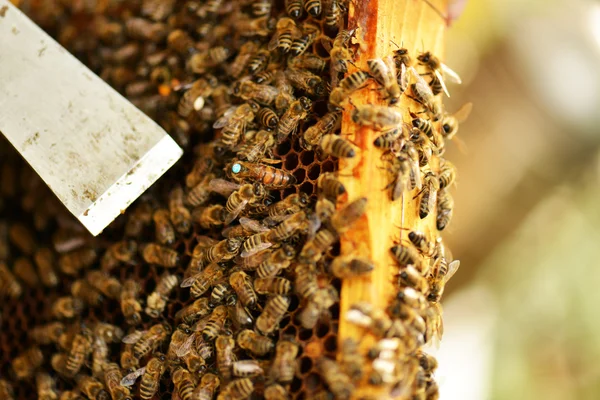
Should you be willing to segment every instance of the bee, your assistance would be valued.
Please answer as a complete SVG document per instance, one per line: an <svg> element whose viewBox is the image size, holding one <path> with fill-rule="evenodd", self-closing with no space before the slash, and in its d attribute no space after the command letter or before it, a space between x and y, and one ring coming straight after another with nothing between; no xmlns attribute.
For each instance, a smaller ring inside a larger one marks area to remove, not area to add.
<svg viewBox="0 0 600 400"><path fill-rule="evenodd" d="M225 326L227 322L228 316L228 312L226 307L221 305L216 307L211 314L207 321L206 325L202 331L202 335L205 341L212 341L218 336L220 332Z"/></svg>
<svg viewBox="0 0 600 400"><path fill-rule="evenodd" d="M308 114L312 107L312 101L305 97L300 97L299 99L293 102L287 110L281 117L277 126L276 134L278 143L283 142L288 136L296 131L301 120L307 117Z"/></svg>
<svg viewBox="0 0 600 400"><path fill-rule="evenodd" d="M209 303L212 308L224 302L227 305L233 305L237 302L237 298L233 292L232 287L227 283L223 282L216 285L213 289L210 296L210 301Z"/></svg>
<svg viewBox="0 0 600 400"><path fill-rule="evenodd" d="M198 207L192 211L192 220L200 225L201 228L206 229L210 229L213 227L219 226L223 224L224 214L224 207L219 204L215 204L210 206L204 207Z"/></svg>
<svg viewBox="0 0 600 400"><path fill-rule="evenodd" d="M250 37L257 36L266 37L272 32L273 28L273 19L270 19L266 16L258 18L248 18L243 16L236 20L237 32L243 37Z"/></svg>
<svg viewBox="0 0 600 400"><path fill-rule="evenodd" d="M144 246L142 252L143 257L145 261L151 264L156 264L166 268L172 268L176 267L180 260L179 254L174 250L167 248L155 243L149 243Z"/></svg>
<svg viewBox="0 0 600 400"><path fill-rule="evenodd" d="M258 360L242 360L240 361L234 361L232 365L232 372L235 377L243 377L241 378L259 376L264 374L264 370Z"/></svg>
<svg viewBox="0 0 600 400"><path fill-rule="evenodd" d="M133 356L138 360L144 357L157 348L166 340L171 331L170 325L162 324L157 324L152 326L146 331L137 331L124 337L121 342L128 344L133 344Z"/></svg>
<svg viewBox="0 0 600 400"><path fill-rule="evenodd" d="M153 293L148 296L146 303L145 313L152 318L158 318L164 310L166 306L168 298L173 290L176 288L179 283L179 277L176 275L166 273L161 276Z"/></svg>
<svg viewBox="0 0 600 400"><path fill-rule="evenodd" d="M75 379L77 383L77 387L81 393L85 395L88 399L104 399L108 400L110 397L109 393L104 389L104 385L100 381L93 377L86 375L78 375Z"/></svg>
<svg viewBox="0 0 600 400"><path fill-rule="evenodd" d="M216 46L210 48L207 50L193 54L188 60L187 64L189 69L193 72L199 74L203 74L207 72L207 70L217 67L225 63L231 54L231 50L222 46Z"/></svg>
<svg viewBox="0 0 600 400"><path fill-rule="evenodd" d="M144 40L156 43L160 41L166 37L168 30L167 25L160 22L154 22L154 23L143 18L131 17L133 18L128 18L125 24L126 31L129 37L133 39Z"/></svg>
<svg viewBox="0 0 600 400"><path fill-rule="evenodd" d="M133 345L129 344L125 344L122 350L119 358L120 360L120 364L122 368L125 372L130 373L136 370L139 366L139 360L134 356L133 351Z"/></svg>
<svg viewBox="0 0 600 400"><path fill-rule="evenodd" d="M86 360L91 353L93 340L92 332L85 327L81 332L76 334L73 339L70 349L67 356L64 372L65 376L70 377L74 377L80 370L86 361Z"/></svg>
<svg viewBox="0 0 600 400"><path fill-rule="evenodd" d="M268 353L273 349L274 345L271 339L265 336L263 336L251 330L246 329L239 332L237 338L237 342L240 347L241 348L259 356L262 356Z"/></svg>
<svg viewBox="0 0 600 400"><path fill-rule="evenodd" d="M399 279L399 283L403 285L409 286L422 293L428 294L430 290L429 284L427 280L421 273L421 272L412 265L409 264L402 268L398 275Z"/></svg>
<svg viewBox="0 0 600 400"><path fill-rule="evenodd" d="M437 193L439 190L439 180L432 172L428 172L425 176L423 180L423 187L421 193L421 198L419 204L419 217L422 219L426 218L435 205L437 200Z"/></svg>
<svg viewBox="0 0 600 400"><path fill-rule="evenodd" d="M193 398L199 400L212 400L216 392L220 385L220 380L218 376L212 373L207 373L201 377L200 383L194 391Z"/></svg>
<svg viewBox="0 0 600 400"><path fill-rule="evenodd" d="M303 144L306 149L310 150L321 142L321 138L326 134L338 128L341 123L341 114L338 112L329 112L318 120L316 124L306 129L303 135Z"/></svg>
<svg viewBox="0 0 600 400"><path fill-rule="evenodd" d="M346 140L334 134L327 134L323 135L319 143L321 150L325 153L332 156L340 158L353 158L356 154L354 147Z"/></svg>
<svg viewBox="0 0 600 400"><path fill-rule="evenodd" d="M187 89L182 96L178 104L177 113L184 118L189 118L193 111L199 112L203 109L207 99L212 93L217 82L213 79L203 79L201 78L186 86L182 86L181 88L187 88Z"/></svg>
<svg viewBox="0 0 600 400"><path fill-rule="evenodd" d="M103 272L98 270L90 271L86 274L86 279L89 284L105 296L114 300L118 300L121 294L122 286L119 280Z"/></svg>
<svg viewBox="0 0 600 400"><path fill-rule="evenodd" d="M275 99L275 107L278 113L282 113L286 111L290 106L295 99L293 92L293 86L289 83L285 74L283 71L279 70L274 72L274 84L278 92Z"/></svg>
<svg viewBox="0 0 600 400"><path fill-rule="evenodd" d="M334 361L328 358L323 357L317 360L317 368L319 372L336 399L349 399L354 390L354 386L351 382L349 377L341 371L340 366Z"/></svg>
<svg viewBox="0 0 600 400"><path fill-rule="evenodd" d="M354 277L366 274L372 271L375 267L373 261L364 257L359 257L351 255L345 256L337 256L332 262L330 267L333 274L342 279Z"/></svg>
<svg viewBox="0 0 600 400"><path fill-rule="evenodd" d="M179 395L179 398L183 400L192 400L192 394L196 386L196 385L191 373L185 369L181 367L177 367L172 374L172 379L176 390Z"/></svg>
<svg viewBox="0 0 600 400"><path fill-rule="evenodd" d="M455 114L444 114L442 121L442 134L446 140L452 140L458 131L459 124L463 122L467 119L470 114L472 110L472 103L465 103Z"/></svg>
<svg viewBox="0 0 600 400"><path fill-rule="evenodd" d="M242 240L237 238L225 239L212 246L204 247L198 245L194 248L190 265L201 266L213 263L229 260L236 256L242 244Z"/></svg>
<svg viewBox="0 0 600 400"><path fill-rule="evenodd" d="M122 290L119 298L121 310L127 324L132 325L138 325L141 321L141 315L142 307L138 299L141 289L139 284L134 279L128 279L123 284Z"/></svg>
<svg viewBox="0 0 600 400"><path fill-rule="evenodd" d="M227 201L225 208L227 215L224 220L224 223L228 225L242 212L247 205L251 205L260 201L266 196L266 192L264 186L259 183L252 184L244 184L237 190L230 195Z"/></svg>
<svg viewBox="0 0 600 400"><path fill-rule="evenodd" d="M129 216L125 225L125 229L124 229L126 237L135 237L139 236L144 229L146 225L148 225L152 219L152 208L150 204L146 202L141 202L136 205L131 211L127 211ZM187 176L186 179L187 182Z"/></svg>
<svg viewBox="0 0 600 400"><path fill-rule="evenodd" d="M195 47L195 43L191 36L186 32L180 29L176 29L171 31L167 37L167 47L180 54L184 56L192 54L196 51Z"/></svg>
<svg viewBox="0 0 600 400"><path fill-rule="evenodd" d="M50 375L46 373L36 373L36 386L38 399L43 400L58 400L58 393L56 390L56 383L54 379Z"/></svg>
<svg viewBox="0 0 600 400"><path fill-rule="evenodd" d="M360 302L352 305L346 315L348 321L354 324L368 329L375 335L379 337L383 337L392 325L392 321L384 310L375 307L371 304L366 302Z"/></svg>
<svg viewBox="0 0 600 400"><path fill-rule="evenodd" d="M371 59L366 62L375 80L382 85L387 94L387 98L390 104L396 104L399 100L402 92L397 80L397 76L395 64L391 56L389 56L384 59Z"/></svg>
<svg viewBox="0 0 600 400"><path fill-rule="evenodd" d="M285 8L287 13L291 18L296 19L296 20L300 18L302 14L302 0L285 0Z"/></svg>
<svg viewBox="0 0 600 400"><path fill-rule="evenodd" d="M155 225L155 235L156 239L160 244L165 245L172 245L175 241L175 231L170 219L170 212L166 209L159 209L154 212L153 216L153 220Z"/></svg>
<svg viewBox="0 0 600 400"><path fill-rule="evenodd" d="M237 157L250 162L255 162L263 160L266 153L272 154L272 150L276 143L272 132L264 130L260 130L251 137L247 138L245 143L239 146L237 150ZM277 121L278 123L278 116Z"/></svg>
<svg viewBox="0 0 600 400"><path fill-rule="evenodd" d="M397 294L397 299L412 308L419 311L423 311L427 306L427 299L424 294L418 291L411 287L403 287Z"/></svg>
<svg viewBox="0 0 600 400"><path fill-rule="evenodd" d="M30 260L24 257L20 257L15 260L13 266L13 270L16 277L23 281L27 286L31 287L35 287L39 286L40 282L36 271L33 265Z"/></svg>
<svg viewBox="0 0 600 400"><path fill-rule="evenodd" d="M15 223L10 225L8 232L8 237L11 243L16 247L23 253L27 255L32 255L37 247L37 244L32 231L22 223Z"/></svg>
<svg viewBox="0 0 600 400"><path fill-rule="evenodd" d="M105 252L101 259L100 264L102 271L107 272L111 271L121 263L132 265L135 264L134 258L138 250L137 242L132 240L121 240L109 246L109 247Z"/></svg>
<svg viewBox="0 0 600 400"><path fill-rule="evenodd" d="M457 271L460 265L460 260L455 260L448 263L445 259L437 265L432 272L430 279L430 289L428 297L429 301L440 302L445 286L448 281Z"/></svg>
<svg viewBox="0 0 600 400"><path fill-rule="evenodd" d="M203 318L209 314L211 310L209 306L208 298L200 298L195 301L191 304L178 311L175 315L175 320L180 321L186 324L191 324L200 319Z"/></svg>
<svg viewBox="0 0 600 400"><path fill-rule="evenodd" d="M43 362L43 355L39 347L31 347L26 350L22 352L15 357L12 362L12 368L18 380L23 380L31 377L40 366Z"/></svg>
<svg viewBox="0 0 600 400"><path fill-rule="evenodd" d="M258 44L253 41L248 41L241 45L238 53L232 62L228 67L228 74L234 78L239 78L244 71L249 60L252 56L258 49ZM214 92L213 95L214 98Z"/></svg>
<svg viewBox="0 0 600 400"><path fill-rule="evenodd" d="M34 261L37 267L37 271L40 278L44 286L49 287L54 287L58 285L59 279L54 267L54 257L53 252L47 248L43 248L36 251L34 255Z"/></svg>
<svg viewBox="0 0 600 400"><path fill-rule="evenodd" d="M140 387L140 398L146 400L152 398L158 390L160 384L160 380L166 369L166 356L161 353L155 353L146 366L123 378L121 382L122 386L131 386L139 376L142 376Z"/></svg>
<svg viewBox="0 0 600 400"><path fill-rule="evenodd" d="M289 268L288 267L295 256L296 252L292 246L285 244L280 248L270 254L269 258L259 265L257 269L257 277L262 278L271 277L277 275L281 269Z"/></svg>
<svg viewBox="0 0 600 400"><path fill-rule="evenodd" d="M260 49L251 56L246 67L247 70L250 75L254 75L265 70L269 63L271 56L270 51L265 49Z"/></svg>
<svg viewBox="0 0 600 400"><path fill-rule="evenodd" d="M406 68L413 66L413 61L409 53L408 49L398 46L396 43L392 42L398 49L393 51L393 55L392 56L394 60L397 72L401 70L403 65Z"/></svg>
<svg viewBox="0 0 600 400"><path fill-rule="evenodd" d="M453 164L449 161L442 158L440 168L440 172L438 176L439 182L439 186L440 190L448 187L454 183L456 176L456 169Z"/></svg>
<svg viewBox="0 0 600 400"><path fill-rule="evenodd" d="M247 80L234 84L233 91L234 96L240 97L244 100L257 102L260 105L267 106L271 105L275 100L280 91L276 87L264 84L259 84L248 80Z"/></svg>
<svg viewBox="0 0 600 400"><path fill-rule="evenodd" d="M190 211L184 206L184 194L183 190L180 186L176 186L169 194L169 201L170 219L176 231L183 234L188 233L192 226Z"/></svg>
<svg viewBox="0 0 600 400"><path fill-rule="evenodd" d="M317 73L322 73L325 69L327 65L326 61L318 56L311 53L306 53L302 55L288 60L288 66L296 70L305 70L305 69L313 71Z"/></svg>
<svg viewBox="0 0 600 400"><path fill-rule="evenodd" d="M366 212L367 202L367 197L361 197L349 203L334 213L334 214L331 218L331 224L335 231L339 234L346 232L352 224L354 224Z"/></svg>
<svg viewBox="0 0 600 400"><path fill-rule="evenodd" d="M266 233L267 242L271 243L275 243L280 242L289 238L299 231L305 231L308 227L309 221L305 212L301 211L286 219L278 225Z"/></svg>
<svg viewBox="0 0 600 400"><path fill-rule="evenodd" d="M3 379L0 379L0 398L8 400L13 400L15 399L14 394L14 390L11 384L7 381Z"/></svg>
<svg viewBox="0 0 600 400"><path fill-rule="evenodd" d="M216 263L212 263L200 272L190 277L183 280L180 286L184 288L186 287L190 287L190 295L195 298L199 297L203 294L213 285L224 276L224 269Z"/></svg>
<svg viewBox="0 0 600 400"><path fill-rule="evenodd" d="M274 294L283 295L288 294L291 290L292 286L291 282L287 279L279 277L268 277L264 278L256 278L254 281L254 287L255 291L259 294Z"/></svg>
<svg viewBox="0 0 600 400"><path fill-rule="evenodd" d="M290 186L295 183L295 177L289 172L266 165L257 163L252 163L234 160L227 168L227 173L229 177L237 181L241 181L247 179L253 180L258 182L269 188L276 189L283 189Z"/></svg>
<svg viewBox="0 0 600 400"><path fill-rule="evenodd" d="M298 260L304 263L315 263L319 261L327 250L338 240L337 234L327 229L321 229L316 233L315 237L306 241L299 255Z"/></svg>
<svg viewBox="0 0 600 400"><path fill-rule="evenodd" d="M269 224L283 221L288 216L299 212L308 206L310 199L305 193L300 193L298 194L290 194L282 200L268 207L267 212L268 217L265 219L267 224Z"/></svg>
<svg viewBox="0 0 600 400"><path fill-rule="evenodd" d="M274 129L278 124L279 118L275 112L271 109L267 107L263 107L257 112L256 116L260 124L264 126L267 129Z"/></svg>
<svg viewBox="0 0 600 400"><path fill-rule="evenodd" d="M329 51L331 62L330 71L331 69L332 86L336 88L338 81L338 77L340 73L344 74L348 71L347 64L353 59L354 55L349 46L350 41L354 34L355 30L341 30L336 36L332 43L327 41L323 42L325 49ZM332 0L338 6L339 4L339 0ZM329 28L334 28L331 24ZM335 15L331 15L331 17L335 17Z"/></svg>
<svg viewBox="0 0 600 400"><path fill-rule="evenodd" d="M231 382L223 388L221 392L217 398L217 400L224 400L228 399L235 400L240 400L244 399L249 398L254 390L254 385L253 381L249 378L241 378L235 380Z"/></svg>
<svg viewBox="0 0 600 400"><path fill-rule="evenodd" d="M71 285L71 294L76 298L83 300L87 304L91 306L97 306L101 304L104 300L104 296L100 293L94 289L94 287L84 280L75 280Z"/></svg>
<svg viewBox="0 0 600 400"><path fill-rule="evenodd" d="M275 357L270 371L270 375L273 380L283 383L288 383L292 381L295 373L295 361L299 351L299 345L292 341L287 339L282 339L277 342L275 351L276 351Z"/></svg>
<svg viewBox="0 0 600 400"><path fill-rule="evenodd" d="M288 399L288 395L286 389L282 386L278 384L272 384L265 388L264 392L264 396L265 400L286 400Z"/></svg>
<svg viewBox="0 0 600 400"><path fill-rule="evenodd" d="M448 190L440 190L437 195L437 207L436 226L439 231L444 230L449 223L453 215L454 203L453 197L451 195Z"/></svg>
<svg viewBox="0 0 600 400"><path fill-rule="evenodd" d="M22 286L4 262L0 260L0 294L9 296L14 299L20 297L23 290Z"/></svg>
<svg viewBox="0 0 600 400"><path fill-rule="evenodd" d="M258 105L252 102L253 103L245 103L237 107L233 107L226 111L224 115L213 124L214 129L222 129L220 143L226 147L231 148L237 144L245 132L247 124L253 121L255 114L259 109Z"/></svg>
<svg viewBox="0 0 600 400"><path fill-rule="evenodd" d="M205 203L210 198L211 192L207 184L215 177L214 174L210 173L205 176L198 184L190 189L187 194L185 198L185 202L191 206L196 207L201 205Z"/></svg>
<svg viewBox="0 0 600 400"><path fill-rule="evenodd" d="M424 66L427 71L427 74L431 75L431 80L430 84L433 95L435 96L443 91L449 98L449 94L443 78L446 77L455 83L461 84L462 82L458 74L442 63L441 63L439 59L429 52L425 52L417 56L417 60L420 65Z"/></svg>
<svg viewBox="0 0 600 400"><path fill-rule="evenodd" d="M407 72L414 77L415 81L414 83L410 84L411 89L414 97L411 97L413 100L423 105L431 115L434 122L438 121L442 116L442 110L440 104L436 101L433 93L430 87L424 79L411 67Z"/></svg>
<svg viewBox="0 0 600 400"><path fill-rule="evenodd" d="M305 298L309 298L309 302L300 314L298 318L302 326L306 329L313 329L316 324L323 314L329 314L329 308L339 301L339 295L333 286L329 285L327 287L319 288L310 296L304 295Z"/></svg>
<svg viewBox="0 0 600 400"><path fill-rule="evenodd" d="M83 269L91 267L95 262L97 258L97 254L96 250L89 248L83 248L81 249L77 249L65 254L61 255L58 261L59 268L65 274L74 276Z"/></svg>
<svg viewBox="0 0 600 400"><path fill-rule="evenodd" d="M253 287L251 277L242 271L238 271L231 274L229 278L229 283L236 293L239 300L246 307L253 308L256 304L258 299Z"/></svg>
<svg viewBox="0 0 600 400"><path fill-rule="evenodd" d="M215 343L216 355L216 362L218 370L220 374L223 379L227 380L231 379L231 370L234 358L233 350L235 346L235 342L230 336L220 335L216 339Z"/></svg>
<svg viewBox="0 0 600 400"><path fill-rule="evenodd" d="M92 354L92 359L91 368L92 374L95 378L102 379L104 374L103 371L104 367L108 362L108 358L109 350L107 342L100 337L96 337L93 341Z"/></svg>
<svg viewBox="0 0 600 400"><path fill-rule="evenodd" d="M280 295L276 295L267 300L262 312L256 320L255 328L262 334L271 334L277 329L279 324L290 304L289 298Z"/></svg>
<svg viewBox="0 0 600 400"><path fill-rule="evenodd" d="M34 327L28 332L28 337L36 343L41 345L45 345L57 342L59 338L65 331L65 326L62 322L57 321L46 324Z"/></svg>
<svg viewBox="0 0 600 400"><path fill-rule="evenodd" d="M348 338L343 341L341 348L341 368L344 373L349 376L352 382L359 382L363 375L363 367L365 363L365 358L359 351L359 344L355 339Z"/></svg>
<svg viewBox="0 0 600 400"><path fill-rule="evenodd" d="M84 302L77 298L71 296L67 296L56 299L51 308L52 315L56 318L61 319L70 319L76 316L80 315L84 308Z"/></svg>
<svg viewBox="0 0 600 400"><path fill-rule="evenodd" d="M374 105L363 105L355 108L351 114L353 122L362 125L370 126L375 129L385 131L397 128L402 122L402 115L400 111L390 107Z"/></svg>
<svg viewBox="0 0 600 400"><path fill-rule="evenodd" d="M315 38L319 35L320 31L319 26L313 24L308 22L304 22L302 29L302 34L300 37L293 40L290 50L291 55L296 57L302 55L313 42Z"/></svg>
<svg viewBox="0 0 600 400"><path fill-rule="evenodd" d="M320 175L317 182L317 186L319 190L319 194L324 196L329 199L335 200L346 192L344 185L337 179L335 177L333 173L326 172L321 174Z"/></svg>
<svg viewBox="0 0 600 400"><path fill-rule="evenodd" d="M325 94L326 90L325 84L320 77L306 70L299 70L292 68L287 68L285 72L286 77L291 84L298 90L303 91L312 96L321 97Z"/></svg>
<svg viewBox="0 0 600 400"><path fill-rule="evenodd" d="M296 277L295 282L295 288L296 292L303 298L307 299L312 298L319 289L319 286L315 269L314 264L300 264L296 265L295 272Z"/></svg>
<svg viewBox="0 0 600 400"><path fill-rule="evenodd" d="M368 73L359 70L349 75L340 81L338 85L331 91L329 98L329 102L335 111L339 111L342 103L349 98L352 93L367 85L368 81L371 77ZM369 107L379 107L386 110L389 108L382 106L363 106L358 110L362 110L363 107L370 109ZM352 116L358 111L354 110Z"/></svg>
<svg viewBox="0 0 600 400"><path fill-rule="evenodd" d="M397 244L391 248L392 253L397 262L402 266L410 265L414 265L417 269L422 270L424 262L422 257L418 251L412 247Z"/></svg>
<svg viewBox="0 0 600 400"><path fill-rule="evenodd" d="M110 394L113 400L132 400L130 389L120 384L123 377L121 371L117 363L108 363L104 365L104 379L106 386L106 388Z"/></svg>

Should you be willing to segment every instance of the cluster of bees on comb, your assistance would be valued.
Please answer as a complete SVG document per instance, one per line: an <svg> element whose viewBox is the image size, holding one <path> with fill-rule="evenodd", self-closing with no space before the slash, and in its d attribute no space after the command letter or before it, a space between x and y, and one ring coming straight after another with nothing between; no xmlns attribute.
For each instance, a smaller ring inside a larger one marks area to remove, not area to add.
<svg viewBox="0 0 600 400"><path fill-rule="evenodd" d="M370 60L364 72L354 66L357 47L351 43L357 31L347 29L348 0L73 1L21 1L21 8L89 67L165 128L185 151L184 158L98 238L90 237L59 203L32 170L2 142L0 201L0 273L2 366L0 370L0 399L135 399L170 398L183 400L234 399L348 399L362 382L390 387L389 398L436 399L439 393L432 375L438 363L420 348L442 332L440 299L445 284L458 268L441 241L414 230L391 250L399 265L397 297L384 311L364 302L353 304L345 317L338 312L342 280L370 273L376 266L369 258L339 253L339 239L366 213L368 198L345 202L346 190L337 175L338 158L360 158L360 150L341 133L342 111L350 110L353 122L382 131L375 141L392 180L388 188L393 201L409 192L418 196L420 219L434 213L438 232L449 224L454 203L448 189L455 179L455 168L441 157L445 141L451 139L470 109L468 105L452 116L443 110L439 98L451 73L434 55L424 52L413 58L400 46L387 58ZM378 338L366 353L353 338L338 344L337 330L342 317ZM352 105L349 100L354 92L369 85L378 89L390 105ZM403 95L415 102L410 121L405 122L397 104ZM440 159L439 172L428 166L434 156Z"/></svg>

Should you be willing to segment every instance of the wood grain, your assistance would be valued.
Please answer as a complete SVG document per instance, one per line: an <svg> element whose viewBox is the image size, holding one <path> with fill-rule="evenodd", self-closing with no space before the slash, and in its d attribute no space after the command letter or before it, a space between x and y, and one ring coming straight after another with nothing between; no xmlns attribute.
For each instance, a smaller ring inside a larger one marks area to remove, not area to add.
<svg viewBox="0 0 600 400"><path fill-rule="evenodd" d="M383 190L392 178L386 170L381 159L382 151L373 146L373 142L381 133L353 123L350 116L353 107L349 105L345 110L342 123L342 134L357 145L361 152L358 159L340 160L340 179L348 190L348 202L363 196L369 197L366 215L353 226L342 238L342 254L356 251L371 258L376 264L375 270L369 276L343 280L341 296L341 316L357 301L367 301L378 307L385 308L396 293L393 276L398 272L389 250L395 241L407 241L407 231L401 231L399 227L423 231L431 238L435 233L435 212L422 220L418 217L418 199L413 199L417 191L405 192L401 200L391 202L389 190ZM446 28L442 17L426 3L420 0L359 0L350 2L349 19L349 29L357 28L359 47L355 63L358 68L367 70L366 59L381 58L391 54L396 47L392 41L409 49L413 58L420 52L428 50L443 59L443 41ZM361 342L361 347L364 351L375 341L364 330L348 323L342 316L339 329L339 346L348 336ZM386 104L373 84L352 95L352 104ZM365 395L388 398L389 388L375 388L365 384L360 386L353 397L358 398ZM408 109L415 106L414 102L403 96L399 106L403 113L406 121L410 121ZM430 2L440 10L446 10L446 0L437 0ZM436 171L439 163L437 159L432 159L431 168Z"/></svg>

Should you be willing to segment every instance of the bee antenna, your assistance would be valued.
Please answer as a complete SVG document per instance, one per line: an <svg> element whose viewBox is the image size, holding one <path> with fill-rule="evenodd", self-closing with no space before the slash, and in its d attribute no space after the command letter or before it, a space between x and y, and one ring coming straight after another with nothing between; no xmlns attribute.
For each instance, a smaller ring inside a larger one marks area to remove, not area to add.
<svg viewBox="0 0 600 400"><path fill-rule="evenodd" d="M394 44L397 48L400 48L400 46L398 46L398 44L394 42L394 41L390 39L390 42Z"/></svg>

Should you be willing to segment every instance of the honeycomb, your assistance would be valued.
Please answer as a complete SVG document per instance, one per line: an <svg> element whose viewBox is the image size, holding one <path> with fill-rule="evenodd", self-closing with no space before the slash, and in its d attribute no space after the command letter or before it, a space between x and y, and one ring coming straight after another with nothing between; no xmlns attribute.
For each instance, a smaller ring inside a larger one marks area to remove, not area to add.
<svg viewBox="0 0 600 400"><path fill-rule="evenodd" d="M216 104L209 103L200 111L182 119L176 113L185 87L199 77L189 73L186 64L187 55L167 45L167 33L176 29L185 30L194 39L197 52L207 51L213 44L215 32L228 31L218 40L225 46L236 48L247 39L227 25L237 23L228 20L233 3L242 16L251 14L254 1L222 2L218 0L199 1L94 1L31 0L20 2L20 7L37 23L90 68L166 129L185 151L183 158L119 218L96 239L88 235L12 148L0 138L1 179L0 194L0 258L14 271L15 261L24 258L35 264L33 251L43 248L52 249L55 261L60 256L56 236L59 232L82 246L95 249L98 256L92 266L71 276L59 271L59 284L52 288L39 284L31 287L19 276L24 293L17 299L0 301L1 328L0 333L1 358L0 378L12 381L17 399L36 398L31 380L17 381L11 366L14 359L33 344L26 336L33 328L53 320L51 306L58 297L70 295L71 284L90 270L98 269L100 259L111 245L125 237L125 227L138 205L148 203L154 208L168 208L168 195L173 187L184 184L185 178L208 143L221 137L212 128ZM297 294L291 294L289 309L280 323L274 340L292 337L299 346L294 379L287 387L292 399L316 398L329 390L317 368L317 360L324 356L335 360L338 354L339 302L331 306L311 330L304 328L297 319L306 304ZM317 198L317 180L322 173L338 171L337 159L318 151L306 150L300 142L300 134L294 134L274 148L272 157L282 161L280 168L294 175L295 183L286 189L270 191L270 201L274 203L294 193L306 193L313 205ZM142 302L153 291L164 271L183 277L199 238L207 235L222 240L220 229L202 229L196 224L189 234L177 234L177 240L169 246L182 256L176 268L166 269L143 261L138 255L134 263L120 266L110 272L121 281L132 279L140 283ZM118 301L106 297L99 307L86 307L78 320L90 326L99 321L122 327L129 333ZM189 289L177 286L171 294L161 318L157 320L144 315L142 324L135 329L146 329L161 321L176 327L175 314L192 301ZM333 39L337 32L305 13L301 20L319 25L320 31L308 51L328 63L329 54L322 44ZM319 288L331 285L340 293L341 281L329 274L327 266L339 252L339 245L334 245L317 265ZM314 101L311 113L297 126L300 133L329 111L326 96L310 96ZM135 30L128 22L140 16L149 20L156 19L160 25L157 33L148 27ZM140 244L154 241L154 225L150 222L135 239ZM40 369L51 372L50 358L57 349L55 345L41 346L45 358ZM161 398L169 398L175 389L165 373L158 392ZM269 24L273 25L285 12L284 1L274 1ZM13 233L16 225L29 232L35 243L29 248ZM215 6L215 19L191 17L199 8ZM110 361L117 362L125 344L110 344ZM74 379L58 377L57 390L68 390L74 387ZM260 398L264 389L264 380L257 380L254 397ZM174 7L163 17L157 16L161 9L160 2ZM234 80L213 70L223 84L231 85ZM237 348L236 355L241 359L254 358ZM327 83L330 77L327 69L320 76ZM289 271L283 275L293 282L295 276ZM168 340L159 349L166 353ZM301 244L291 240L299 251ZM207 32L202 30L206 24L210 25ZM138 394L137 383L132 392Z"/></svg>

